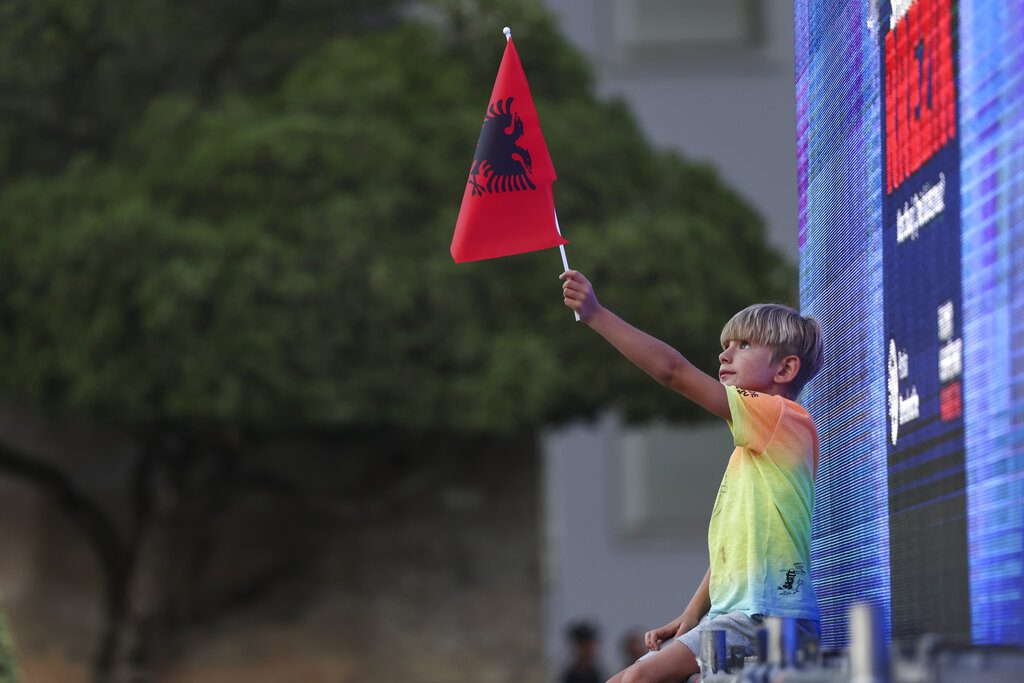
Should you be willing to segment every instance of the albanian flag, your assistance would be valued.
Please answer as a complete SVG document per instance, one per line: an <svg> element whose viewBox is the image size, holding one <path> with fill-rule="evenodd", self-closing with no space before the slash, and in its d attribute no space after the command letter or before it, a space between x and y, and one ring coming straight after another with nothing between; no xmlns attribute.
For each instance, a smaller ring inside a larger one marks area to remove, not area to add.
<svg viewBox="0 0 1024 683"><path fill-rule="evenodd" d="M496 79L469 174L451 246L451 254L456 262L481 260L559 246L568 243L558 233L555 221L552 185L556 177L521 63L511 39L509 38Z"/></svg>

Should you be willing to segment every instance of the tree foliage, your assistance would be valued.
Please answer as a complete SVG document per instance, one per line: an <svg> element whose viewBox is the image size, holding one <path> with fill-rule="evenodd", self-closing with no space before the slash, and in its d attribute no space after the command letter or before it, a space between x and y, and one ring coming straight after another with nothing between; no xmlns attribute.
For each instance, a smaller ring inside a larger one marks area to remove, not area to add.
<svg viewBox="0 0 1024 683"><path fill-rule="evenodd" d="M12 3L22 18L2 30L25 34L7 45L2 77L20 96L0 124L12 152L0 162L8 179L0 199L0 392L53 410L84 414L128 426L211 423L261 428L387 428L506 432L581 417L614 405L633 418L690 418L693 408L660 389L573 319L561 303L558 254L548 251L455 267L447 251L477 134L504 43L499 29L512 23L559 177L554 192L571 264L591 276L603 303L680 349L703 368L715 368L718 331L730 314L755 300L790 298L790 269L766 243L762 221L710 168L652 148L623 104L596 97L584 61L559 35L551 18L534 2L473 3L437 2L399 21L363 21L360 30L342 27L342 9L313 29L300 22L283 34L265 26L242 36L216 18L242 3L91 2ZM62 14L64 27L26 53L12 54L45 10ZM323 4L265 2L264 12L293 13ZM191 29L209 24L194 53L179 48ZM34 103L48 111L49 120L30 115Z"/></svg>
<svg viewBox="0 0 1024 683"><path fill-rule="evenodd" d="M255 93L274 86L300 58L327 39L358 33L394 22L395 0L259 0L243 3L228 0L3 0L0 4L0 175L2 181L25 173L60 170L71 155L84 151L109 152L155 98L166 91L182 92L208 103L228 91Z"/></svg>

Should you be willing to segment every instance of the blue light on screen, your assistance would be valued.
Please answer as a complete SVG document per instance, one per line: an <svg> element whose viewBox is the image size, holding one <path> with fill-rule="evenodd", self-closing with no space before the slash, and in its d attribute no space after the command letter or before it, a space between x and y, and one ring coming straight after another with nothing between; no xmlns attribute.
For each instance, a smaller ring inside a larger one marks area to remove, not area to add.
<svg viewBox="0 0 1024 683"><path fill-rule="evenodd" d="M846 610L853 600L869 600L882 607L888 632L889 580L888 500L885 439L885 355L879 341L883 336L881 210L881 158L878 121L880 104L877 91L878 53L865 8L854 3L796 2L796 63L800 253L800 295L803 312L817 317L827 335L825 364L821 373L808 385L802 397L818 425L821 451L813 518L812 569L822 615L822 646L837 649L846 642Z"/></svg>
<svg viewBox="0 0 1024 683"><path fill-rule="evenodd" d="M963 286L965 310L965 396L967 500L972 639L979 643L1024 643L1024 439L1024 266L1024 39L1024 7L1021 3L973 2L960 4L960 88L962 131L962 206Z"/></svg>
<svg viewBox="0 0 1024 683"><path fill-rule="evenodd" d="M846 645L846 610L852 602L869 600L883 607L887 632L899 638L930 631L970 637L975 643L1024 644L1024 296L1024 105L1024 3L944 0L867 0L851 3L795 1L801 307L821 321L826 334L826 366L801 397L817 422L822 443L813 525L812 566L823 619L823 646L834 649Z"/></svg>

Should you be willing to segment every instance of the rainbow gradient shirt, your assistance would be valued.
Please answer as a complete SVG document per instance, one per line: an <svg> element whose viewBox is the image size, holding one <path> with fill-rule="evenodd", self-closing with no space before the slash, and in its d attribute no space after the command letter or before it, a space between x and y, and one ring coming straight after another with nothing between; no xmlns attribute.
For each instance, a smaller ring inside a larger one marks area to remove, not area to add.
<svg viewBox="0 0 1024 683"><path fill-rule="evenodd" d="M785 398L726 386L731 415L729 423L735 446L718 492L709 527L711 618L731 611L817 620L820 616L810 574L810 548L813 484L818 462L818 435L811 416L798 404Z"/></svg>

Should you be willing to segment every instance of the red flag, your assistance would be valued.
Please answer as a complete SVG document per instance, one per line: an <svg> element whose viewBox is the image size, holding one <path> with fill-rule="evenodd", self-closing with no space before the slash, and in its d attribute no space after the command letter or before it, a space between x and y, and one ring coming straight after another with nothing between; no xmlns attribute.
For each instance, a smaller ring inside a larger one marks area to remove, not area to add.
<svg viewBox="0 0 1024 683"><path fill-rule="evenodd" d="M556 177L521 63L511 39L507 43L487 110L465 190L451 246L451 253L456 263L493 258L568 244L559 234L555 223L552 184Z"/></svg>

